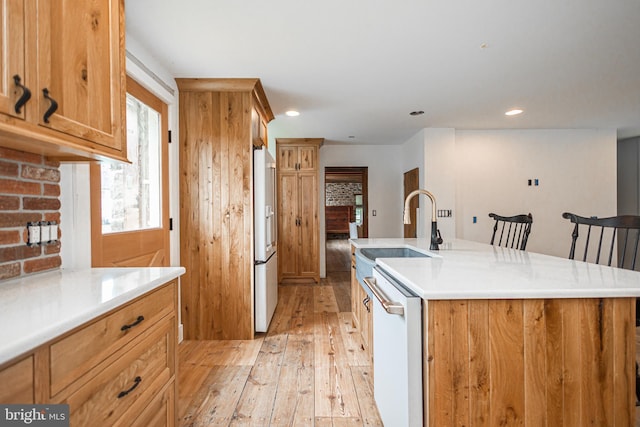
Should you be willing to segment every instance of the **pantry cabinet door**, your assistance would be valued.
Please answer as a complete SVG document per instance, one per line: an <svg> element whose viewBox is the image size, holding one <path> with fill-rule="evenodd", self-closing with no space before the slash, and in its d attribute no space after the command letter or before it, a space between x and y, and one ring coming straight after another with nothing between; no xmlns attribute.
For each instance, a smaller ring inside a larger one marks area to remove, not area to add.
<svg viewBox="0 0 640 427"><path fill-rule="evenodd" d="M24 118L25 105L16 110L16 104L23 94L23 90L17 85L13 76L17 76L17 82L22 85L26 85L25 78L25 14L24 0L0 0L0 56L2 60L0 64L0 113L9 116Z"/></svg>
<svg viewBox="0 0 640 427"><path fill-rule="evenodd" d="M318 199L317 195L318 191L317 176L317 172L299 173L300 220L299 223L300 232L299 271L301 276L313 278L317 282L319 282L319 250Z"/></svg>
<svg viewBox="0 0 640 427"><path fill-rule="evenodd" d="M124 76L124 0L90 0L86 1L64 0L31 0L36 2L37 12L37 91L34 96L38 101L37 120L40 125L125 153L124 124L125 87ZM44 117L53 105L52 98L57 104L57 109L48 117ZM46 88L48 95L43 94Z"/></svg>
<svg viewBox="0 0 640 427"><path fill-rule="evenodd" d="M278 271L279 281L284 278L297 277L299 273L298 266L299 253L301 252L300 241L299 190L299 179L296 173L281 173L279 181L279 186L278 191L279 195L278 216Z"/></svg>

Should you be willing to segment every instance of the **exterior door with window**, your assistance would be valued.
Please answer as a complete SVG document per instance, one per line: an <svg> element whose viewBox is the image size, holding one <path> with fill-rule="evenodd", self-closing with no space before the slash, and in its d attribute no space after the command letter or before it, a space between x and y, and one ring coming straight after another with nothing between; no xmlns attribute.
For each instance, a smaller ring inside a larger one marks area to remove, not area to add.
<svg viewBox="0 0 640 427"><path fill-rule="evenodd" d="M167 105L130 78L127 78L127 104L126 109L128 158L131 164L105 162L91 166L92 266L100 267L169 266L169 262L168 147Z"/></svg>

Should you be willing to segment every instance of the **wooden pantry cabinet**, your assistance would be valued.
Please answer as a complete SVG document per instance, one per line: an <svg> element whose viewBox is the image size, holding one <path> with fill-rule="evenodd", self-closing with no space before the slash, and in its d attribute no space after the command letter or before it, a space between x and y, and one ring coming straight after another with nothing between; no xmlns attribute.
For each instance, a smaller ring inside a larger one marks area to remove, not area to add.
<svg viewBox="0 0 640 427"><path fill-rule="evenodd" d="M278 282L299 282L312 281L319 283L319 180L319 147L325 142L323 138L276 139L277 154L278 198Z"/></svg>
<svg viewBox="0 0 640 427"><path fill-rule="evenodd" d="M176 402L177 384L176 374L177 358L177 281L174 280L57 338L16 361L0 367L0 381L4 386L0 392L0 403L38 403L69 404L70 425L130 426L134 425L175 426L177 419Z"/></svg>
<svg viewBox="0 0 640 427"><path fill-rule="evenodd" d="M87 2L68 0L0 0L0 50L5 58L0 65L0 146L64 159L103 158L126 160L125 113L125 96L124 0L98 0Z"/></svg>
<svg viewBox="0 0 640 427"><path fill-rule="evenodd" d="M254 328L253 272L254 268L253 195L253 147L266 144L266 124L274 118L259 79L176 79L180 94L180 193L181 197L180 224L181 265L187 269L181 280L182 318L185 338L195 340L230 339L254 339Z"/></svg>

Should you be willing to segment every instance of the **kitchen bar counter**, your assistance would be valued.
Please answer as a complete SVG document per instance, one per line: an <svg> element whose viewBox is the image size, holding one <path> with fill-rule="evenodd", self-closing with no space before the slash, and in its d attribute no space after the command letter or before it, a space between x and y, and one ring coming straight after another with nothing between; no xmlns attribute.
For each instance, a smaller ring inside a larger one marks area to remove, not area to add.
<svg viewBox="0 0 640 427"><path fill-rule="evenodd" d="M472 427L542 425L569 427L590 425L624 427L635 426L635 302L640 293L640 272L636 272L461 240L446 242L438 252L429 252L429 241L425 239L354 239L350 241L355 248L375 247L407 247L431 254L432 258L380 258L375 261L386 272L422 298L422 346L407 345L407 361L422 357L422 424L429 427L463 425ZM416 322L402 322L406 317L384 313L374 301L373 333L374 395L377 387L378 369L385 372L398 363L408 363L401 357L389 361L387 357L390 339L381 332L401 324L409 333ZM405 330L398 328L393 337L400 336ZM414 362L411 377L418 375ZM412 389L410 395L415 397L419 393ZM397 297L392 304L403 302ZM388 366L375 366L386 361Z"/></svg>
<svg viewBox="0 0 640 427"><path fill-rule="evenodd" d="M126 303L185 273L184 267L153 267L151 268L97 268L81 270L61 270L0 282L0 329L0 365L53 339L92 319Z"/></svg>
<svg viewBox="0 0 640 427"><path fill-rule="evenodd" d="M378 258L377 264L408 287L420 297L430 300L481 299L580 298L609 297L640 297L640 272L631 271L529 252L503 248L470 241L456 240L442 244L439 251L429 251L429 239L388 239L352 239L351 243L357 248L376 247L408 247L431 255L426 258Z"/></svg>

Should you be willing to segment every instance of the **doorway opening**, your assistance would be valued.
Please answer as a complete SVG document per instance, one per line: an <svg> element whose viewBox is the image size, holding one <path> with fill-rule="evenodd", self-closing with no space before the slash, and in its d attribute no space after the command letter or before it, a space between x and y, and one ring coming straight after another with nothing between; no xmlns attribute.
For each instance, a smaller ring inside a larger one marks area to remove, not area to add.
<svg viewBox="0 0 640 427"><path fill-rule="evenodd" d="M350 246L348 241L349 237L358 238L366 238L368 234L368 216L367 212L368 194L368 167L325 167L325 222L327 265L327 274L334 272L350 272Z"/></svg>

